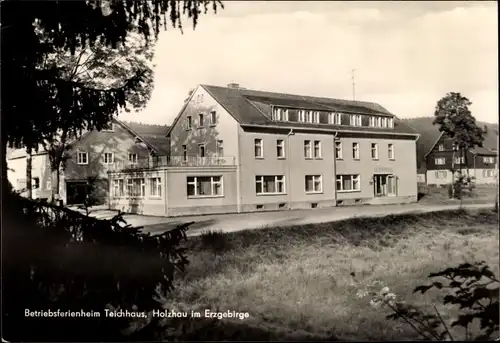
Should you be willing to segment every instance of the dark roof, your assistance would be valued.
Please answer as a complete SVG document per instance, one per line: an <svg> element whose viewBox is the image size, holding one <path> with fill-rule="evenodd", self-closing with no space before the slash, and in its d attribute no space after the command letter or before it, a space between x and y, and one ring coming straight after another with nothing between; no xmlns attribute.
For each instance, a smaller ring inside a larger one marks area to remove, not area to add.
<svg viewBox="0 0 500 343"><path fill-rule="evenodd" d="M121 121L136 133L141 136L145 135L148 136L153 136L151 137L157 136L164 137L169 128L169 126L165 125L145 124L137 122Z"/></svg>
<svg viewBox="0 0 500 343"><path fill-rule="evenodd" d="M204 89L242 125L257 125L323 129L388 133L417 134L414 130L378 104L369 102L346 100L329 98L306 96L260 91L237 88L231 88L208 85L201 85ZM394 117L394 129L388 128L355 127L325 124L300 123L296 122L280 122L274 121L269 118L270 113L264 113L262 108L258 104L276 105L291 108L306 108L311 110L367 114L375 114Z"/></svg>
<svg viewBox="0 0 500 343"><path fill-rule="evenodd" d="M403 119L403 121L413 128L420 134L420 136L417 142L417 166L420 166L424 162L425 156L432 148L440 137L441 133L436 125L433 125L434 117L421 117L417 118L413 118ZM496 137L498 129L498 124L494 124L482 122L476 122L481 127L487 127L487 132L483 144L484 148L480 148L472 149L472 152L479 154L492 154L491 150L497 150L497 144Z"/></svg>
<svg viewBox="0 0 500 343"><path fill-rule="evenodd" d="M169 141L167 137L163 136L155 136L141 135L141 137L146 143L150 145L157 151L159 155L165 155L163 156L169 155Z"/></svg>
<svg viewBox="0 0 500 343"><path fill-rule="evenodd" d="M496 156L496 151L491 151L493 150L483 147L477 147L473 149L471 149L471 153L472 152L477 155L485 155Z"/></svg>

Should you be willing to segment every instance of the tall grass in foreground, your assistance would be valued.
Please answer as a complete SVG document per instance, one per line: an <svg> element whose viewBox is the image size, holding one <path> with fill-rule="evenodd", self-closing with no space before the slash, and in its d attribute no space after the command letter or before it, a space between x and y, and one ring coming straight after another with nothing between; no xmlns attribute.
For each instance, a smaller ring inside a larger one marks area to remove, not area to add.
<svg viewBox="0 0 500 343"><path fill-rule="evenodd" d="M381 218L358 218L340 222L239 232L223 235L213 233L211 238L193 238L188 241L190 267L177 285L173 301L164 304L165 308L192 310L212 309L246 311L250 313L250 319L217 324L221 337L236 339L292 339L296 338L382 340L419 339L418 335L405 323L387 321L385 312L370 306L368 300L357 297L358 291L377 281L381 281L411 304L431 309L434 304L447 322L451 322L458 314L454 306L442 305L443 294L434 289L422 295L413 294L414 288L426 282L428 274L468 261L485 261L498 276L499 245L497 215L491 211L473 212L458 210L414 215L392 215ZM209 247L218 236L224 236L224 251L215 253ZM232 329L230 336L225 336L222 331Z"/></svg>

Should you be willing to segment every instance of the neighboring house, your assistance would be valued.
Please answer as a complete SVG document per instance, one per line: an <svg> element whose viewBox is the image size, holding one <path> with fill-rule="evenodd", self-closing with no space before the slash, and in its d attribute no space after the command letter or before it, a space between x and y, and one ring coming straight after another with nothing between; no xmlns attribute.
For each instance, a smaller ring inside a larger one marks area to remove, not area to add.
<svg viewBox="0 0 500 343"><path fill-rule="evenodd" d="M170 142L170 155L154 168L129 170L118 169L110 174L111 190L111 208L138 213L170 216L207 213L235 213L257 211L324 207L351 204L379 204L412 202L417 200L417 181L416 164L415 142L418 136L414 130L378 104L373 103L248 90L233 84L226 87L200 85L192 93L175 119L167 135Z"/></svg>
<svg viewBox="0 0 500 343"><path fill-rule="evenodd" d="M425 154L426 168L426 176L427 184L432 185L439 185L450 184L453 178L452 169L457 170L456 175L457 177L460 169L463 175L467 175L473 177L475 184L495 184L498 170L497 161L497 152L491 149L480 147L468 150L462 157L459 151L454 150L453 146L454 140L442 133L426 155Z"/></svg>
<svg viewBox="0 0 500 343"><path fill-rule="evenodd" d="M115 118L108 128L99 131L95 130L84 133L80 138L70 143L69 157L66 161L64 170L60 174L59 194L64 204L77 204L83 202L84 189L88 177L95 177L96 193L99 203L106 203L108 199L108 171L118 168L124 168L129 165L137 165L148 166L153 164L155 158L168 155L168 140L159 138L155 135L149 136L147 134L139 135L127 125ZM32 157L32 171L33 179L40 178L40 194L33 197L49 198L56 183L55 178L55 172L51 172L47 152L42 151ZM9 157L9 168L15 169L16 173L8 177L15 188L19 189L25 183L26 173L26 152ZM164 132L168 131L168 127L164 127ZM147 124L142 126L147 129Z"/></svg>

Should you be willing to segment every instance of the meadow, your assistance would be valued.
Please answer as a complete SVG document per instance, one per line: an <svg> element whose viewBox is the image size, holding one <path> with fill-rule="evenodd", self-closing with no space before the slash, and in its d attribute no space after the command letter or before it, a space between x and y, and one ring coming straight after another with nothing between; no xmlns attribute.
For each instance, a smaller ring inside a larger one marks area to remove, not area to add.
<svg viewBox="0 0 500 343"><path fill-rule="evenodd" d="M190 264L185 272L178 276L175 290L164 304L165 309L185 311L210 309L223 311L230 310L249 313L249 319L213 321L192 320L189 332L183 339L196 338L254 340L336 340L398 340L419 338L405 322L388 320L384 317L391 311L371 307L367 298L358 298L357 293L379 280L400 298L412 304L431 310L434 303L447 323L456 318L456 307L441 304L446 292L430 291L425 294L412 294L415 287L429 282L428 274L465 262L485 260L495 274L499 275L499 234L497 213L491 210L472 211L456 210L421 214L390 215L380 218L356 218L339 222L290 227L282 227L222 234L217 232L189 238L186 244ZM455 337L459 337L463 333L457 332Z"/></svg>

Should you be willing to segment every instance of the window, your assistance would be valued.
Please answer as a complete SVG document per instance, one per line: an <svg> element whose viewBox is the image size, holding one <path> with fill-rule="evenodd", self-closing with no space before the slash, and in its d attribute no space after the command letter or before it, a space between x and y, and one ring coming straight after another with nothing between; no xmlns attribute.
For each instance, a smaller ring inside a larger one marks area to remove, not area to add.
<svg viewBox="0 0 500 343"><path fill-rule="evenodd" d="M310 140L305 140L304 143L304 157L310 159L312 158L312 145Z"/></svg>
<svg viewBox="0 0 500 343"><path fill-rule="evenodd" d="M446 179L447 175L447 171L443 170L441 171L436 171L435 174L436 179Z"/></svg>
<svg viewBox="0 0 500 343"><path fill-rule="evenodd" d="M116 197L123 197L124 195L124 180L122 179L114 179L113 182L113 196Z"/></svg>
<svg viewBox="0 0 500 343"><path fill-rule="evenodd" d="M438 147L438 151L444 151L444 145L442 144L441 143Z"/></svg>
<svg viewBox="0 0 500 343"><path fill-rule="evenodd" d="M378 149L378 145L379 144L373 143L371 145L371 156L373 160L378 160L379 158Z"/></svg>
<svg viewBox="0 0 500 343"><path fill-rule="evenodd" d="M183 160L185 163L188 159L187 150L187 145L182 145L182 152Z"/></svg>
<svg viewBox="0 0 500 343"><path fill-rule="evenodd" d="M313 111L306 111L305 114L305 122L310 123L312 123L312 115Z"/></svg>
<svg viewBox="0 0 500 343"><path fill-rule="evenodd" d="M161 189L161 178L157 177L153 178L150 178L150 195L153 197L161 197L162 194Z"/></svg>
<svg viewBox="0 0 500 343"><path fill-rule="evenodd" d="M465 157L461 156L463 157L455 157L454 159L454 163L457 164L465 164Z"/></svg>
<svg viewBox="0 0 500 343"><path fill-rule="evenodd" d="M199 114L198 115L198 127L200 128L204 127L204 115L205 114L201 113Z"/></svg>
<svg viewBox="0 0 500 343"><path fill-rule="evenodd" d="M261 139L255 139L254 142L254 152L255 158L263 158L263 140Z"/></svg>
<svg viewBox="0 0 500 343"><path fill-rule="evenodd" d="M86 152L78 152L77 159L77 164L82 165L87 165L88 163L88 153Z"/></svg>
<svg viewBox="0 0 500 343"><path fill-rule="evenodd" d="M376 125L376 117L371 116L370 118L369 116L369 126L371 127L375 127Z"/></svg>
<svg viewBox="0 0 500 343"><path fill-rule="evenodd" d="M483 174L485 178L491 178L495 176L495 171L492 169L485 169L484 171L483 169Z"/></svg>
<svg viewBox="0 0 500 343"><path fill-rule="evenodd" d="M380 117L376 117L376 126L378 127L382 127L382 118Z"/></svg>
<svg viewBox="0 0 500 343"><path fill-rule="evenodd" d="M392 118L388 118L388 123L387 123L389 128L393 128L394 126L394 119Z"/></svg>
<svg viewBox="0 0 500 343"><path fill-rule="evenodd" d="M38 177L33 177L32 180L33 180L32 187L34 189L39 189L40 187L40 178Z"/></svg>
<svg viewBox="0 0 500 343"><path fill-rule="evenodd" d="M216 143L216 153L218 157L223 157L224 155L224 149L223 142L222 140L218 140Z"/></svg>
<svg viewBox="0 0 500 343"><path fill-rule="evenodd" d="M312 122L315 123L319 123L319 119L320 113L319 111L316 111L312 112Z"/></svg>
<svg viewBox="0 0 500 343"><path fill-rule="evenodd" d="M358 160L360 159L359 150L359 143L352 143L352 149L353 159Z"/></svg>
<svg viewBox="0 0 500 343"><path fill-rule="evenodd" d="M137 164L137 154L135 153L129 153L128 155L128 159L131 164Z"/></svg>
<svg viewBox="0 0 500 343"><path fill-rule="evenodd" d="M145 179L143 178L131 178L133 179L128 179L127 189L128 193L128 196L133 197L144 197L145 195Z"/></svg>
<svg viewBox="0 0 500 343"><path fill-rule="evenodd" d="M353 126L361 126L361 115L350 115L350 125Z"/></svg>
<svg viewBox="0 0 500 343"><path fill-rule="evenodd" d="M341 118L342 114L337 112L333 112L335 113L329 113L329 123L332 124L337 125L341 125Z"/></svg>
<svg viewBox="0 0 500 343"><path fill-rule="evenodd" d="M192 126L192 118L191 116L187 116L185 120L185 126L186 130L191 130Z"/></svg>
<svg viewBox="0 0 500 343"><path fill-rule="evenodd" d="M222 181L222 176L198 176L196 177L187 177L187 193L188 197L216 196L223 196Z"/></svg>
<svg viewBox="0 0 500 343"><path fill-rule="evenodd" d="M337 191L342 192L356 191L360 191L360 178L359 174L355 174L357 175L337 175L336 180L336 187Z"/></svg>
<svg viewBox="0 0 500 343"><path fill-rule="evenodd" d="M46 188L47 190L51 190L52 188L51 180L47 180L46 183Z"/></svg>
<svg viewBox="0 0 500 343"><path fill-rule="evenodd" d="M104 163L107 164L112 164L114 162L114 158L113 153L104 153Z"/></svg>
<svg viewBox="0 0 500 343"><path fill-rule="evenodd" d="M201 157L205 157L205 144L198 144L198 156Z"/></svg>
<svg viewBox="0 0 500 343"><path fill-rule="evenodd" d="M382 120L382 127L386 128L387 126L387 119L388 119L387 117L383 117Z"/></svg>
<svg viewBox="0 0 500 343"><path fill-rule="evenodd" d="M113 132L114 130L114 123L109 123L105 125L104 125L102 129L102 131L107 132Z"/></svg>
<svg viewBox="0 0 500 343"><path fill-rule="evenodd" d="M441 158L435 158L435 165L444 165L446 163L446 159L443 157L439 157Z"/></svg>
<svg viewBox="0 0 500 343"><path fill-rule="evenodd" d="M321 159L321 141L314 141L314 158L317 159Z"/></svg>
<svg viewBox="0 0 500 343"><path fill-rule="evenodd" d="M285 194L285 178L281 174L277 176L256 176L256 194Z"/></svg>
<svg viewBox="0 0 500 343"><path fill-rule="evenodd" d="M280 121L288 121L288 111L287 109L279 108L275 108L277 107L273 108L272 117L273 120Z"/></svg>
<svg viewBox="0 0 500 343"><path fill-rule="evenodd" d="M394 146L393 144L388 144L388 157L390 160L394 160L395 159L395 155Z"/></svg>
<svg viewBox="0 0 500 343"><path fill-rule="evenodd" d="M299 110L298 115L298 121L301 122L306 122L306 111L304 110Z"/></svg>
<svg viewBox="0 0 500 343"><path fill-rule="evenodd" d="M487 163L485 164L491 163L495 163L495 158L493 157L483 157L483 163Z"/></svg>
<svg viewBox="0 0 500 343"><path fill-rule="evenodd" d="M280 140L282 139L278 140L277 141L277 157L280 158L285 158L285 145L284 140Z"/></svg>
<svg viewBox="0 0 500 343"><path fill-rule="evenodd" d="M308 193L320 193L323 191L322 188L322 176L320 175L306 175L305 178L305 192Z"/></svg>
<svg viewBox="0 0 500 343"><path fill-rule="evenodd" d="M203 94L198 94L196 98L196 102L199 103L203 103L204 98L203 100Z"/></svg>
<svg viewBox="0 0 500 343"><path fill-rule="evenodd" d="M210 114L210 126L215 126L217 123L217 116L216 111L211 111Z"/></svg>
<svg viewBox="0 0 500 343"><path fill-rule="evenodd" d="M335 158L338 159L343 159L342 144L342 142L335 142Z"/></svg>

